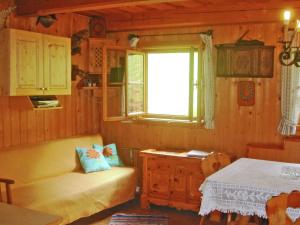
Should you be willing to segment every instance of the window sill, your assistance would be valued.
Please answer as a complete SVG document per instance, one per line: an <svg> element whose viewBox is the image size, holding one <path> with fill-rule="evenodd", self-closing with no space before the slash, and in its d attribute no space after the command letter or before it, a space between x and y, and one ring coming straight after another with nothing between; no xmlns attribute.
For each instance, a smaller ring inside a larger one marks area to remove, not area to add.
<svg viewBox="0 0 300 225"><path fill-rule="evenodd" d="M203 124L196 121L182 120L167 119L155 118L133 118L131 119L123 120L122 123L126 123L128 124L132 123L137 124L144 124L155 125L162 126L160 125L167 126L176 126L180 127L197 128L204 128L204 126Z"/></svg>

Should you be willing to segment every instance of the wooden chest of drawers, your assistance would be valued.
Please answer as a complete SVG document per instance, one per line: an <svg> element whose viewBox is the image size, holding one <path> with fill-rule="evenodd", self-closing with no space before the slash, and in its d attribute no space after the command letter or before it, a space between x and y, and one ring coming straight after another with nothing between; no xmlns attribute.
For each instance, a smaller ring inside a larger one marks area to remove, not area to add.
<svg viewBox="0 0 300 225"><path fill-rule="evenodd" d="M201 169L201 165L202 159L186 157L184 153L174 153L151 150L146 150L139 153L143 159L143 185L141 199L141 208L148 208L150 203L167 206L174 207L178 209L190 210L198 212L200 208L201 194L199 188L204 179Z"/></svg>

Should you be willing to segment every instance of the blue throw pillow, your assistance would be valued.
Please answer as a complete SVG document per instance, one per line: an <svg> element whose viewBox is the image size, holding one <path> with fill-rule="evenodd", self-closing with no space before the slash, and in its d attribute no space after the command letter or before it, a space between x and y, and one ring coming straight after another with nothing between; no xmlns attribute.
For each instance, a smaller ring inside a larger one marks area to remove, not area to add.
<svg viewBox="0 0 300 225"><path fill-rule="evenodd" d="M94 148L100 151L102 150L102 152L106 160L110 166L125 166L118 155L117 149L115 144L111 144L104 146L104 147L97 144L93 144L93 148Z"/></svg>
<svg viewBox="0 0 300 225"><path fill-rule="evenodd" d="M102 153L103 149L102 150L98 148L99 149L93 149L77 147L76 150L80 160L80 162L86 174L87 173L106 170L111 169L110 165L107 162L105 158Z"/></svg>

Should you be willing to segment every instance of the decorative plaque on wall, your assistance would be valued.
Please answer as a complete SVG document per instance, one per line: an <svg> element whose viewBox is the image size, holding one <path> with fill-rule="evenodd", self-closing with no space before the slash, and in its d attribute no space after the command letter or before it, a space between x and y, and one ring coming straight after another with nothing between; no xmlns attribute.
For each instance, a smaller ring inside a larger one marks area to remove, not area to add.
<svg viewBox="0 0 300 225"><path fill-rule="evenodd" d="M274 46L252 45L243 45L225 44L216 46L217 50L217 77L241 77L264 78L269 78L273 77L274 59Z"/></svg>

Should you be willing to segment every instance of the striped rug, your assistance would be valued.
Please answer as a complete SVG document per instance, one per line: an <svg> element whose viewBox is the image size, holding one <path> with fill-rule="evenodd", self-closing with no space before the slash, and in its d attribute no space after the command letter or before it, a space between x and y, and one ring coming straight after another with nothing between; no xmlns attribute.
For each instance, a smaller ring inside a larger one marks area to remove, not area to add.
<svg viewBox="0 0 300 225"><path fill-rule="evenodd" d="M156 214L151 215L131 214L114 214L109 224L110 225L168 225L168 216L164 215L154 215Z"/></svg>

